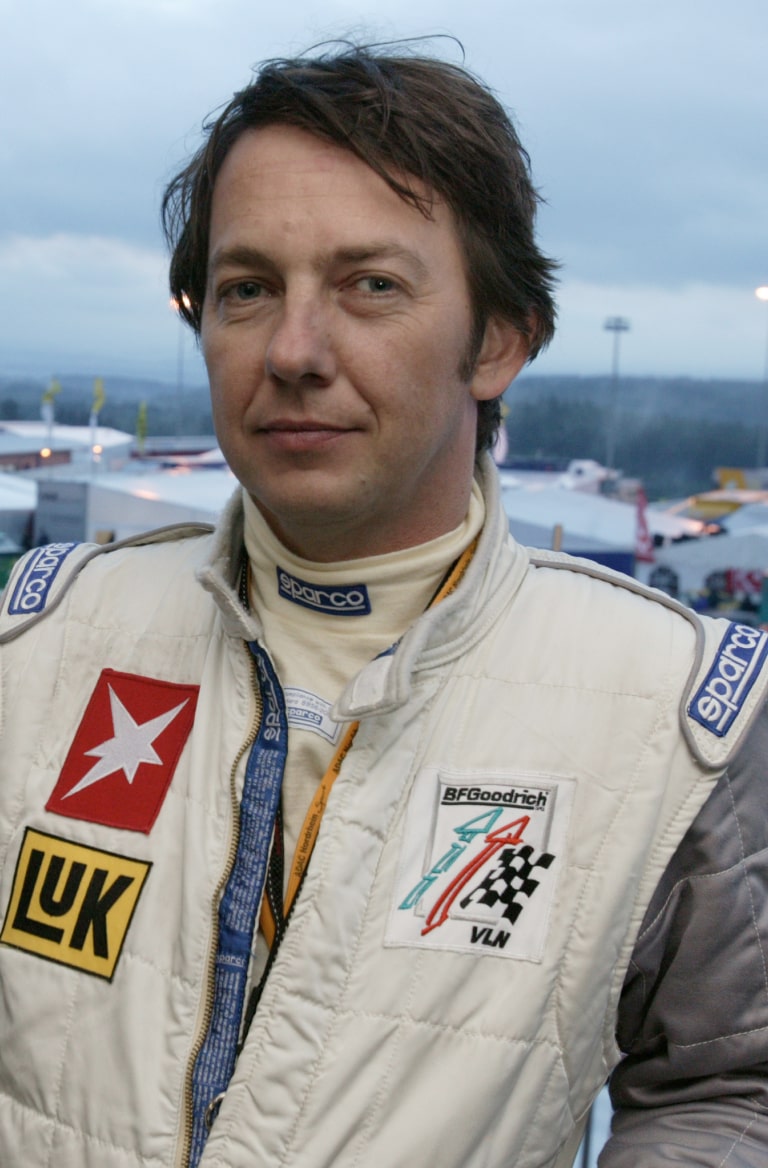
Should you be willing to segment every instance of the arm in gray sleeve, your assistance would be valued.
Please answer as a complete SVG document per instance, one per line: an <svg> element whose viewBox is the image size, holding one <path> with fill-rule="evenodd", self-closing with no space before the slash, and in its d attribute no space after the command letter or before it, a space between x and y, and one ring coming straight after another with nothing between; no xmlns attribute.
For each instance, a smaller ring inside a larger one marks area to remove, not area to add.
<svg viewBox="0 0 768 1168"><path fill-rule="evenodd" d="M764 709L740 751L684 837L657 888L641 928L623 989L618 1015L617 1040L625 1056L614 1072L609 1086L615 1111L611 1137L599 1160L600 1168L662 1168L669 1165L690 1165L699 1168L768 1168L768 712Z"/></svg>

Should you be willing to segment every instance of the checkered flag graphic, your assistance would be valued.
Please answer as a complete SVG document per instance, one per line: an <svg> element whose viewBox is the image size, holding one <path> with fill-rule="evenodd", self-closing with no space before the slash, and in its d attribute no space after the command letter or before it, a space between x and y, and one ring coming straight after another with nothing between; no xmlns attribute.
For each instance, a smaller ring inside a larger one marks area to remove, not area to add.
<svg viewBox="0 0 768 1168"><path fill-rule="evenodd" d="M459 904L465 910L471 903L492 907L501 902L504 906L501 916L514 924L522 911L526 902L520 898L529 898L539 885L540 881L534 877L538 869L549 869L556 856L549 853L537 853L530 844L517 847L505 848L500 854L496 863L486 876Z"/></svg>

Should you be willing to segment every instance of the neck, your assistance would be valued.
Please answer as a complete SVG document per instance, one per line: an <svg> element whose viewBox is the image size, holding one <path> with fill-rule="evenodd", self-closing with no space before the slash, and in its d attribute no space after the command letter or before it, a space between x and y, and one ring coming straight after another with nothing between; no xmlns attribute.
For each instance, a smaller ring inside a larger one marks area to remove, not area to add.
<svg viewBox="0 0 768 1168"><path fill-rule="evenodd" d="M444 506L430 515L412 518L410 522L404 524L400 519L395 525L385 526L380 523L351 524L345 519L320 522L315 518L305 525L300 523L284 524L258 500L251 498L270 529L283 546L300 558L317 563L335 563L391 554L427 543L456 529L466 517L472 489L471 481L454 506L448 509Z"/></svg>

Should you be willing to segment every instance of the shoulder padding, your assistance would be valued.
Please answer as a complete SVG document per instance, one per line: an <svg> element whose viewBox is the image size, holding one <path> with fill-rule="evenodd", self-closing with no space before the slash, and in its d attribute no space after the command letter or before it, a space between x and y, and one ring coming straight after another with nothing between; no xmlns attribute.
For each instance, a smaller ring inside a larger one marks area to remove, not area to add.
<svg viewBox="0 0 768 1168"><path fill-rule="evenodd" d="M208 535L215 529L209 524L191 523L163 527L126 539L106 544L63 542L53 543L31 550L14 567L2 597L0 639L0 644L13 640L57 607L84 568L95 559L122 549L175 541Z"/></svg>
<svg viewBox="0 0 768 1168"><path fill-rule="evenodd" d="M662 606L689 622L696 634L695 650L687 680L680 698L680 720L684 735L694 756L708 769L723 769L742 742L768 695L768 633L762 629L720 618L703 617L674 599L623 574L602 567L588 560L537 549L531 553L531 565L577 572L624 589Z"/></svg>

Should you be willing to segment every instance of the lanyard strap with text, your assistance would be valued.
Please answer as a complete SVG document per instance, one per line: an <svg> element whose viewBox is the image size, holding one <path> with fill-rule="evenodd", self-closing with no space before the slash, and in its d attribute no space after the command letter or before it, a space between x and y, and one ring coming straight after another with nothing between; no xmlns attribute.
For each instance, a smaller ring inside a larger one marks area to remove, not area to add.
<svg viewBox="0 0 768 1168"><path fill-rule="evenodd" d="M279 811L281 786L287 752L287 719L282 691L269 658L255 642L248 645L255 664L263 706L257 737L248 755L241 800L236 855L218 908L218 934L209 1022L194 1063L192 1077L192 1127L188 1168L196 1168L204 1148L213 1114L228 1085L236 1061L255 926L255 906L264 884L274 848L270 849L275 818Z"/></svg>

